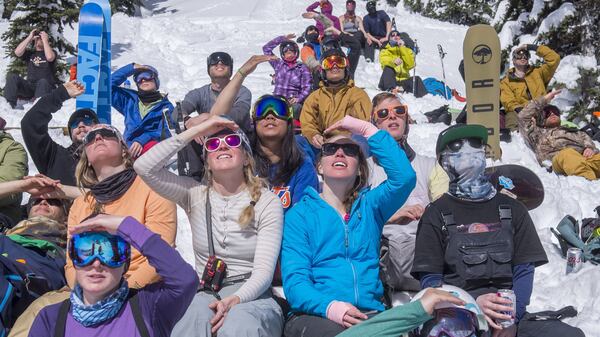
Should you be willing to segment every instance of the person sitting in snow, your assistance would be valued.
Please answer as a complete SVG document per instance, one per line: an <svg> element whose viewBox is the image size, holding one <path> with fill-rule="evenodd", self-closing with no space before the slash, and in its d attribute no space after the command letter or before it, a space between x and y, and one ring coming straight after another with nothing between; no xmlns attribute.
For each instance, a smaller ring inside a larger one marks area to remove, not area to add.
<svg viewBox="0 0 600 337"><path fill-rule="evenodd" d="M370 120L371 102L366 92L362 89L355 86L354 81L349 78L349 61L342 50L334 48L323 52L321 60L321 87L310 94L304 103L300 117L302 134L315 149L320 149L324 141L324 131L336 122L348 115L366 121Z"/></svg>
<svg viewBox="0 0 600 337"><path fill-rule="evenodd" d="M0 182L19 179L28 174L28 157L23 145L13 139L11 135L5 131L6 121L0 117ZM14 223L20 220L21 216L21 210L20 206L22 197L22 193L7 194L3 197L0 196L0 219L4 218L1 214L9 218L5 222Z"/></svg>
<svg viewBox="0 0 600 337"><path fill-rule="evenodd" d="M410 77L410 70L415 67L415 59L413 51L406 46L397 30L392 30L389 35L389 41L381 51L379 56L381 65L383 72L380 78L379 89L385 91L391 91L395 93L402 92L412 92L417 97L422 97L428 93L420 77Z"/></svg>
<svg viewBox="0 0 600 337"><path fill-rule="evenodd" d="M520 46L512 52L512 60L514 67L509 70L506 75L500 82L500 99L502 104L506 111L505 126L511 130L516 130L518 127L517 115L529 101L546 94L548 85L560 63L560 56L554 51L548 47L543 45L526 44ZM531 66L529 63L530 55L530 51L535 51L538 56L544 59L544 63L540 66Z"/></svg>
<svg viewBox="0 0 600 337"><path fill-rule="evenodd" d="M321 47L318 29L314 25L310 25L305 30L302 37L297 40L299 42L304 42L300 52L300 57L302 61L310 70L313 78L312 87L314 90L318 89L320 80L320 69Z"/></svg>
<svg viewBox="0 0 600 337"><path fill-rule="evenodd" d="M559 174L580 176L590 180L600 179L600 154L593 141L588 134L575 128L561 126L560 111L557 106L549 104L560 91L554 91L529 102L519 113L519 130L530 147L534 152L539 163L545 166L551 166L554 172Z"/></svg>
<svg viewBox="0 0 600 337"><path fill-rule="evenodd" d="M494 330L493 336L516 337L517 323L503 329L497 321L513 318L518 323L524 315L532 292L535 268L549 262L527 208L520 202L497 191L485 174L486 160L485 155L488 136L487 129L481 125L454 125L441 132L436 143L437 159L450 178L449 191L428 206L422 216L417 229L414 261L411 274L419 280L423 288L447 284L459 287L470 293L484 313L488 323ZM516 297L516 312L512 311L511 301L497 295L497 289L512 289ZM512 316L504 314L511 311Z"/></svg>
<svg viewBox="0 0 600 337"><path fill-rule="evenodd" d="M366 39L364 51L365 59L369 62L374 62L374 57L375 49L381 49L388 40L389 35L392 29L392 24L389 16L382 10L377 10L376 5L376 0L371 0L367 2L366 7L368 14L363 19L363 25L366 35Z"/></svg>
<svg viewBox="0 0 600 337"><path fill-rule="evenodd" d="M304 101L311 91L311 85L312 77L310 71L307 66L298 61L299 53L299 48L297 44L291 40L296 36L293 34L289 34L285 36L279 36L269 42L263 46L263 53L266 55L274 55L273 50L278 44L280 53L281 59L269 61L275 71L274 80L275 87L273 93L275 95L279 95L285 97L293 108L294 112L294 119L298 119Z"/></svg>
<svg viewBox="0 0 600 337"><path fill-rule="evenodd" d="M55 68L56 53L51 47L48 34L37 29L33 29L29 34L15 49L14 54L16 56L26 63L27 69L27 74L26 79L21 78L18 74L10 73L7 76L6 84L4 88L4 96L13 109L15 108L19 97L27 99L36 98L40 97L48 93L55 87L56 81L54 72ZM34 50L27 50L27 47L33 42Z"/></svg>
<svg viewBox="0 0 600 337"><path fill-rule="evenodd" d="M172 114L173 106L169 101L167 96L159 92L160 83L158 71L152 66L131 63L113 72L111 76L112 94L112 106L125 117L125 126L124 137L132 156L136 158L160 141L171 136L168 125L173 122ZM120 87L130 75L138 87L138 91ZM165 108L167 113L163 114Z"/></svg>
<svg viewBox="0 0 600 337"><path fill-rule="evenodd" d="M333 10L333 5L327 0L320 0L313 3L306 8L306 12L302 16L305 18L310 18L315 19L316 23L316 27L318 31L321 38L326 35L325 29L332 26L338 30L341 30L340 22L338 18L332 14ZM316 11L317 8L320 8L320 12Z"/></svg>

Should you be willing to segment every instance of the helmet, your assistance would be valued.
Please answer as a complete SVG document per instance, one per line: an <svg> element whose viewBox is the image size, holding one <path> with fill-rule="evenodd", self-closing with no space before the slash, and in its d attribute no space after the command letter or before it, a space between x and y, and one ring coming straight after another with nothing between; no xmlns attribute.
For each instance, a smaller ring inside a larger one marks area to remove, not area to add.
<svg viewBox="0 0 600 337"><path fill-rule="evenodd" d="M341 46L339 41L336 37L330 36L325 36L321 42L321 53L322 55L327 51L331 49L340 49L341 51Z"/></svg>
<svg viewBox="0 0 600 337"><path fill-rule="evenodd" d="M347 66L344 69L344 73L345 71L343 82L347 82L350 76L349 65L349 60L344 52L339 48L334 48L332 49L328 49L322 52L321 57L321 63L328 57L333 55L345 58ZM328 84L328 82L326 76L326 71L321 66L321 80L327 84Z"/></svg>
<svg viewBox="0 0 600 337"><path fill-rule="evenodd" d="M439 289L446 291L467 303L463 306L456 305L448 302L443 302L436 305L434 309L434 318L428 321L410 333L410 337L418 337L439 336L443 332L446 332L440 336L456 337L481 337L486 336L489 329L487 322L483 313L472 296L461 288L455 286L443 284ZM411 301L414 302L422 298L427 289L424 289L415 295ZM469 328L473 330L469 334ZM435 330L437 333L432 334Z"/></svg>
<svg viewBox="0 0 600 337"><path fill-rule="evenodd" d="M231 71L233 70L233 60L231 56L227 53L225 52L214 52L208 56L207 59L207 71L210 75L210 66L216 64L220 62L227 66L229 66Z"/></svg>
<svg viewBox="0 0 600 337"><path fill-rule="evenodd" d="M295 56L296 60L299 54L299 49L298 45L294 42L289 40L281 43L279 46L280 53L281 59L284 59L284 53L290 50L294 52Z"/></svg>

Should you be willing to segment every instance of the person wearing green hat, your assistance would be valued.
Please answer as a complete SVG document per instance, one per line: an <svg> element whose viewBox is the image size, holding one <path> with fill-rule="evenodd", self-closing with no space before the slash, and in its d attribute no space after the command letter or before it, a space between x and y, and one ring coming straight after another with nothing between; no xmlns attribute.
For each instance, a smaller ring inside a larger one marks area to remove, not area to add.
<svg viewBox="0 0 600 337"><path fill-rule="evenodd" d="M450 181L448 191L428 206L421 218L417 231L414 260L411 275L420 281L422 288L447 284L459 287L470 293L484 312L488 323L495 331L494 336L516 336L516 324L503 328L497 321L513 318L517 323L524 314L532 292L534 268L548 262L547 258L527 209L522 203L497 191L485 174L488 130L482 125L454 125L441 132L436 143L437 160L448 176ZM511 301L496 295L497 289L513 289L517 302L511 307Z"/></svg>

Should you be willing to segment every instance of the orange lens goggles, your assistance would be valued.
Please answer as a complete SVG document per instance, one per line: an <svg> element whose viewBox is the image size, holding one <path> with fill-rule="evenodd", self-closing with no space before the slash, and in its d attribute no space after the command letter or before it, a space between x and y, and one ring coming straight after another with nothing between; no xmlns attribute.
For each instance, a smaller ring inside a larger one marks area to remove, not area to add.
<svg viewBox="0 0 600 337"><path fill-rule="evenodd" d="M329 70L335 67L342 69L346 67L347 67L347 59L344 57L339 56L335 55L332 55L322 60L321 67L325 70Z"/></svg>

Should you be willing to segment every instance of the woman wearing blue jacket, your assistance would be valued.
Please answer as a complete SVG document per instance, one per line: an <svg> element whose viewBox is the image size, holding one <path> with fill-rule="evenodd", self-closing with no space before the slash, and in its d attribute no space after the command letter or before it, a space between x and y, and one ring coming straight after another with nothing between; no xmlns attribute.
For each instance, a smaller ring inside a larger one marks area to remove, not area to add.
<svg viewBox="0 0 600 337"><path fill-rule="evenodd" d="M163 110L167 109L166 118L173 120L172 114L173 106L169 101L167 96L159 92L160 83L157 70L150 66L131 63L113 72L111 76L112 94L112 107L124 116L125 122L124 138L133 157L136 158L160 141L171 136L168 125L163 114ZM138 89L137 91L119 86L125 82L132 75Z"/></svg>
<svg viewBox="0 0 600 337"><path fill-rule="evenodd" d="M311 188L307 188L305 196L286 214L282 247L282 271L284 291L293 313L286 323L285 336L333 336L368 318L367 314L385 311L382 301L383 287L379 277L379 258L380 238L384 224L405 201L416 184L416 176L405 154L386 131L379 130L370 123L347 116L326 130L326 134L336 130L346 130L368 139L370 150L387 174L389 179L374 189L367 188L368 170L366 159L358 144L346 135L336 135L323 145L318 166L319 173L323 176L322 194Z"/></svg>

